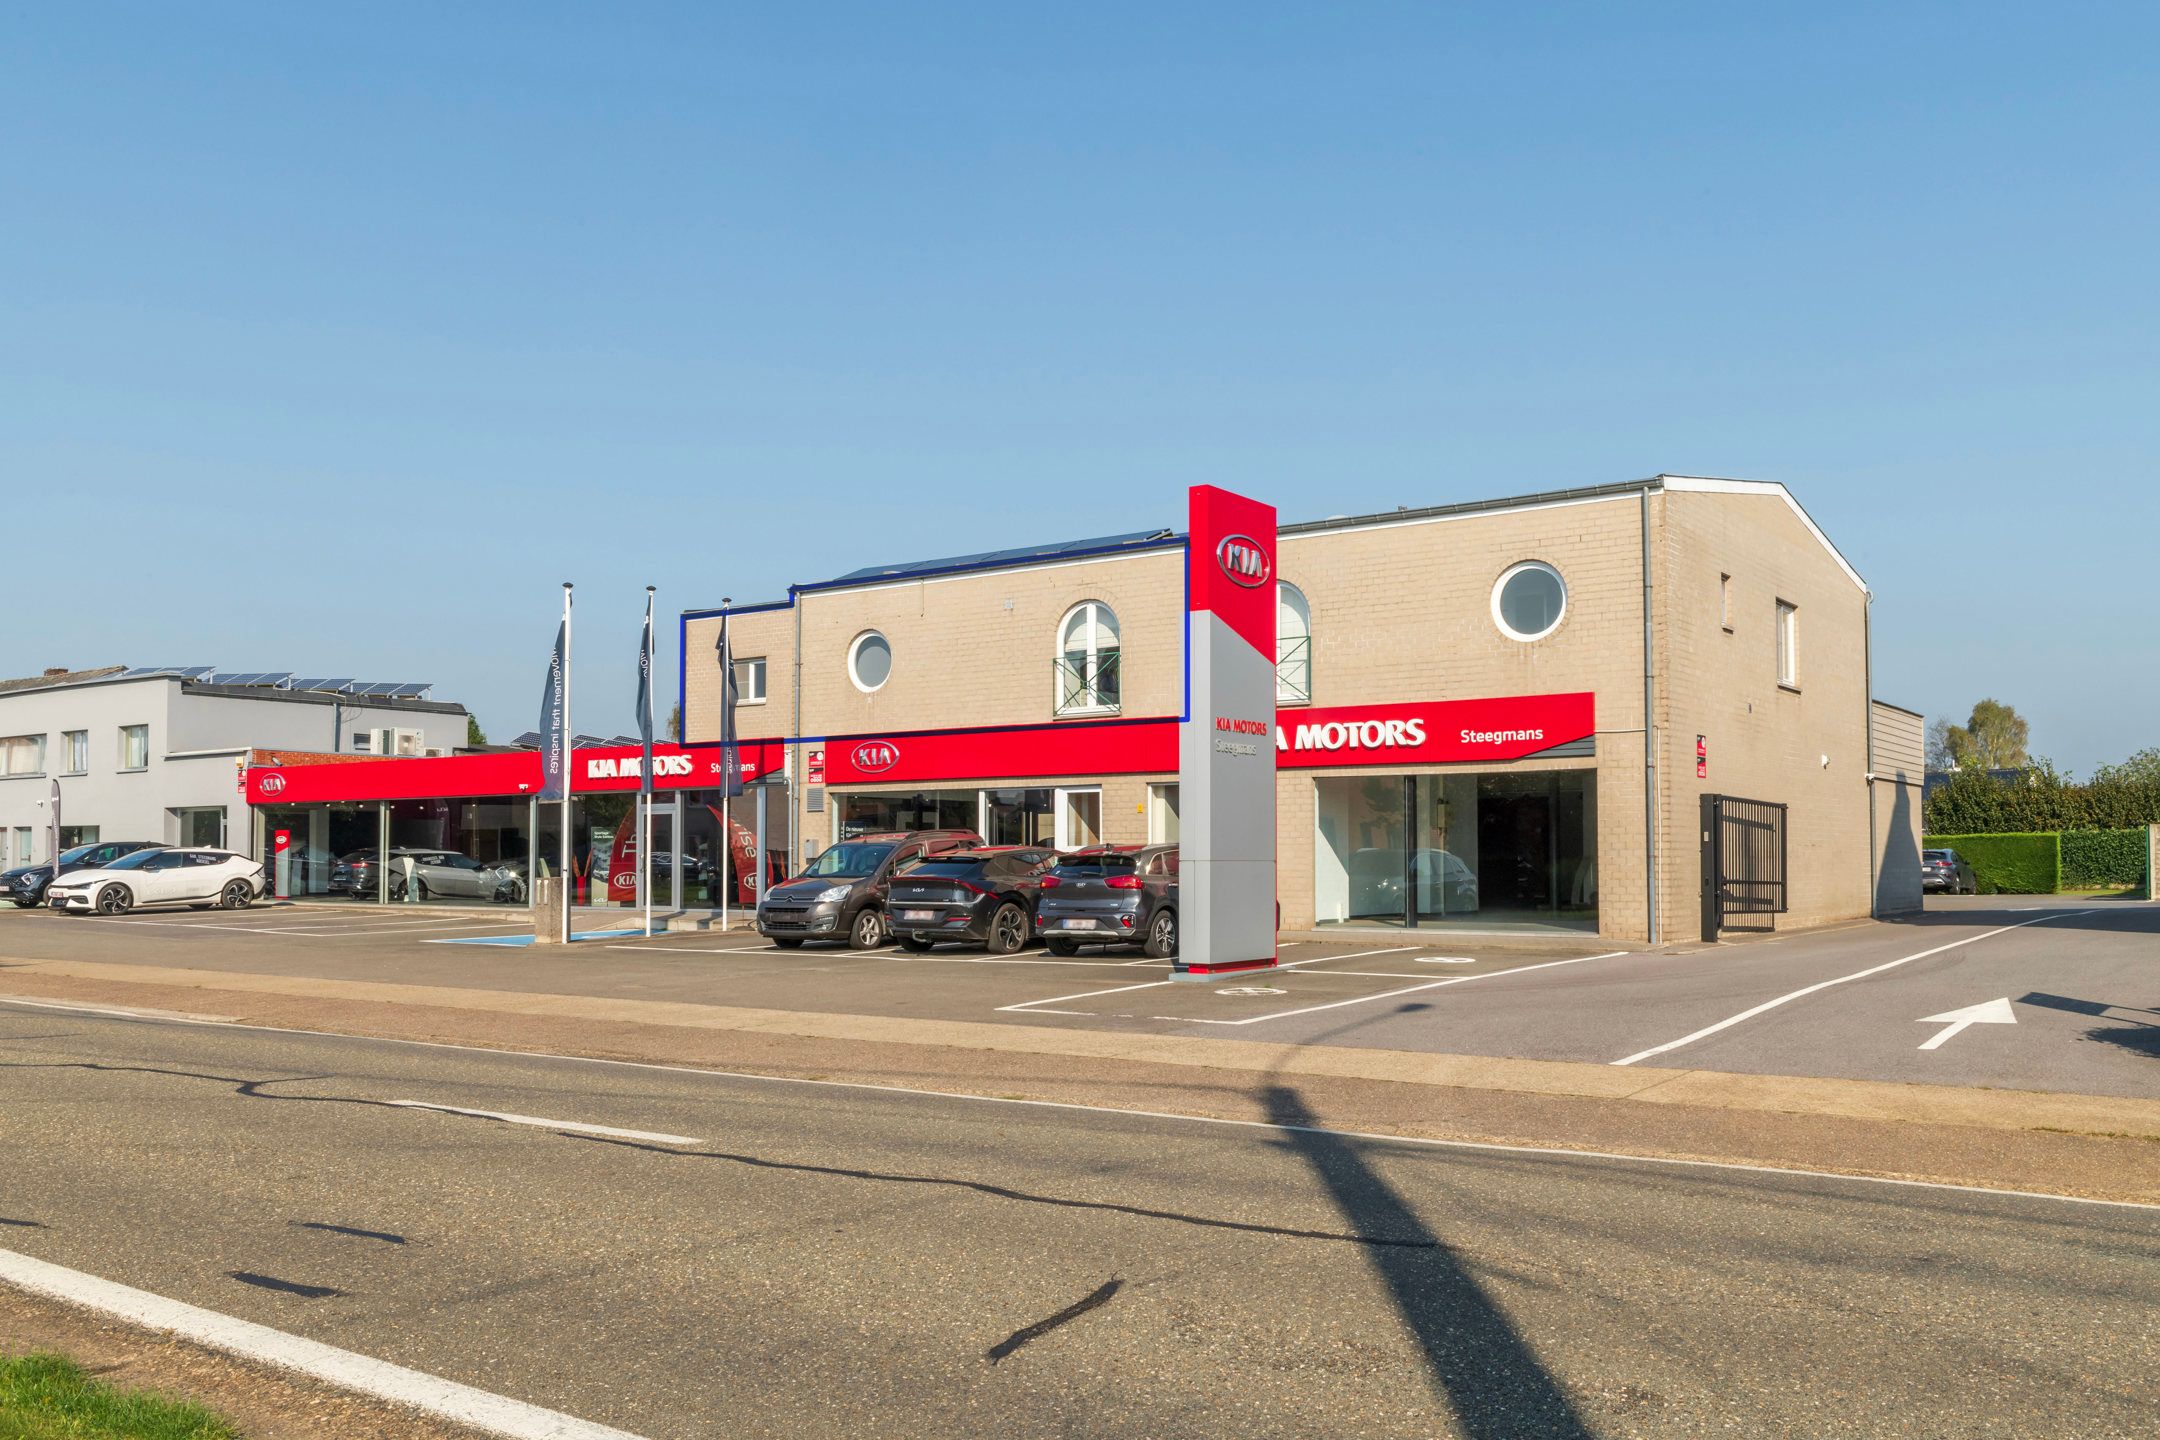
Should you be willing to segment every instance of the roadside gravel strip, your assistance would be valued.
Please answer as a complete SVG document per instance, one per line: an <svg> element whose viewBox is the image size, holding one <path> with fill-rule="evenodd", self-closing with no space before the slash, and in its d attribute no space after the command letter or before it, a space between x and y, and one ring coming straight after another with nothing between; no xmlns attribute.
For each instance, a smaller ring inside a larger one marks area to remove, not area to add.
<svg viewBox="0 0 2160 1440"><path fill-rule="evenodd" d="M194 1343L513 1440L641 1440L634 1435L291 1334L119 1284L7 1250L0 1250L0 1282Z"/></svg>

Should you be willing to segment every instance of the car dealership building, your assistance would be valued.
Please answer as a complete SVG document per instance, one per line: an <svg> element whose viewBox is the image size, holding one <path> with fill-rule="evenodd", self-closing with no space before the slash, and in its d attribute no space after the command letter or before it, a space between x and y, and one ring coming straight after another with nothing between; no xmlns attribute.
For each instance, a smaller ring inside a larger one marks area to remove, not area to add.
<svg viewBox="0 0 2160 1440"><path fill-rule="evenodd" d="M1781 484L1659 476L1646 481L1283 525L1279 529L1276 750L1278 891L1283 930L1577 931L1630 942L1700 935L1706 884L1759 925L1799 926L1870 914L1906 888L1883 873L1916 846L1917 816L1899 788L1877 786L1867 585ZM1093 844L1178 837L1177 722L1185 707L1184 538L1169 529L870 569L792 587L784 601L728 608L740 736L777 745L794 863L835 840L873 831L961 826L998 843ZM720 610L694 610L681 617L684 740L694 746L721 736Z"/></svg>

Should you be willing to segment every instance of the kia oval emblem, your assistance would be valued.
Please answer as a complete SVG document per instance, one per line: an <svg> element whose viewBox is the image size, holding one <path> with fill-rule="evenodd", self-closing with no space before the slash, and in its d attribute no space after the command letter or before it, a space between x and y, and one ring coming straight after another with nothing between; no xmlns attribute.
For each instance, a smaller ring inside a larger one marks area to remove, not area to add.
<svg viewBox="0 0 2160 1440"><path fill-rule="evenodd" d="M1216 558L1224 574L1234 583L1247 588L1256 588L1266 584L1271 577L1271 563L1266 551L1254 540L1241 534L1234 534L1224 538L1217 547Z"/></svg>
<svg viewBox="0 0 2160 1440"><path fill-rule="evenodd" d="M856 746L851 754L854 767L863 773L877 773L889 770L896 766L900 757L896 746L888 742L868 742Z"/></svg>
<svg viewBox="0 0 2160 1440"><path fill-rule="evenodd" d="M282 793L286 787L285 778L280 774L273 772L260 778L259 786L261 793L267 796L274 796Z"/></svg>

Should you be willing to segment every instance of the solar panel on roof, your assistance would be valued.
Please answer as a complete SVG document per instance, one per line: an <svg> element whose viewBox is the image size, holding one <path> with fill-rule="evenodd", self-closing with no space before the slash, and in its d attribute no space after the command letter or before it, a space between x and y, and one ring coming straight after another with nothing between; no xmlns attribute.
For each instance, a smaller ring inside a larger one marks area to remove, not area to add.
<svg viewBox="0 0 2160 1440"><path fill-rule="evenodd" d="M299 691L342 693L349 690L354 682L349 678L312 677L303 679L294 679L288 688Z"/></svg>
<svg viewBox="0 0 2160 1440"><path fill-rule="evenodd" d="M198 680L213 673L215 666L184 667L180 666L135 667L123 673L122 678L174 677L191 680Z"/></svg>

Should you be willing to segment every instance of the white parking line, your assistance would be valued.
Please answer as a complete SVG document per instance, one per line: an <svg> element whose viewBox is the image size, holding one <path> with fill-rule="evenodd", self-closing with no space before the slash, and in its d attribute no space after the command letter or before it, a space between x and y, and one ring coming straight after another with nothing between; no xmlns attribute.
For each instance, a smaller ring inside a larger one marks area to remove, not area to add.
<svg viewBox="0 0 2160 1440"><path fill-rule="evenodd" d="M42 1295L222 1351L516 1440L641 1440L627 1432L130 1287L14 1252L0 1249L0 1280Z"/></svg>
<svg viewBox="0 0 2160 1440"><path fill-rule="evenodd" d="M1086 1015L1094 1012L1082 1012L1040 1009L1036 1007L1058 1004L1062 1002L1158 987L1175 983L1169 980L1162 980L1074 994L998 1007L997 1012L1013 1012L1070 1015Z"/></svg>
<svg viewBox="0 0 2160 1440"><path fill-rule="evenodd" d="M1556 967L1614 958L1636 952L1610 952L1599 955L1576 957L1433 981L1367 996L1359 997L1234 1020L1167 1016L1151 1017L1158 1020L1226 1026L1242 1026L1382 1000L1429 990Z"/></svg>
<svg viewBox="0 0 2160 1440"><path fill-rule="evenodd" d="M479 1118L558 1131L589 1134L673 1145L691 1145L703 1143L697 1138L619 1128L610 1126L537 1117L507 1112L497 1112L412 1100L390 1100L381 1103L393 1106Z"/></svg>
<svg viewBox="0 0 2160 1440"><path fill-rule="evenodd" d="M1879 974L1897 967L2010 931L2050 920L2097 912L2089 910L2052 912L2032 920L2019 922L1945 944L1870 968L1810 985L1762 1003L1699 1030L1610 1063L1617 1066L1626 1066L1688 1045L1792 1001L1837 985Z"/></svg>

